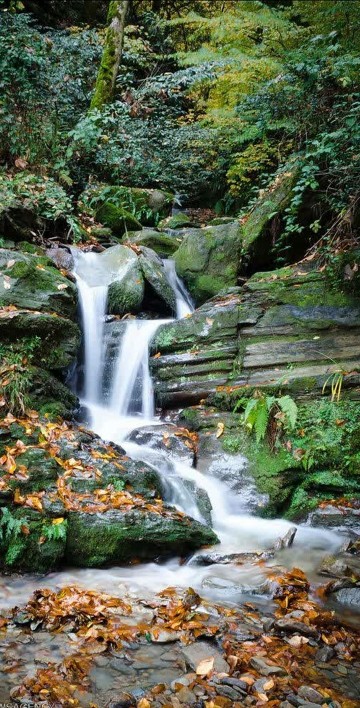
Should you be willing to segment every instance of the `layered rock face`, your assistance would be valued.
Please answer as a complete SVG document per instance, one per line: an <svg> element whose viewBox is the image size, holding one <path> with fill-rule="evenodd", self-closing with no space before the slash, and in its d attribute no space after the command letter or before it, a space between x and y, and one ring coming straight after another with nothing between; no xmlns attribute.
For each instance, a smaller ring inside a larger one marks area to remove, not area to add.
<svg viewBox="0 0 360 708"><path fill-rule="evenodd" d="M198 403L222 387L243 388L247 391L259 387L269 389L282 389L302 396L318 394L329 377L341 374L343 387L356 387L360 381L360 300L331 289L323 273L315 267L301 265L253 275L242 288L234 288L213 298L195 311L190 318L160 326L152 345L153 355L151 363L159 405L169 407Z"/></svg>
<svg viewBox="0 0 360 708"><path fill-rule="evenodd" d="M65 371L75 362L80 342L80 329L76 323L77 301L76 286L56 268L50 259L37 253L0 249L0 318L2 373L2 382L6 402L10 406L30 406L39 410L66 415L71 413L76 403L76 398L64 384Z"/></svg>

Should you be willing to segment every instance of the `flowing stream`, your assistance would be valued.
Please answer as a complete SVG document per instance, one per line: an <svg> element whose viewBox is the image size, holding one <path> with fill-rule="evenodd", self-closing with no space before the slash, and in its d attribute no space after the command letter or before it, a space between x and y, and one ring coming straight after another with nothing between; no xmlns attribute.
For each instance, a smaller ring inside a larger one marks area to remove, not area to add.
<svg viewBox="0 0 360 708"><path fill-rule="evenodd" d="M124 319L124 329L111 370L110 394L106 395L104 388L105 369L107 365L104 333L107 293L110 282L116 278L116 273L102 268L99 254L75 252L75 273L79 294L84 342L84 378L81 397L83 406L87 409L89 426L105 440L121 444L130 457L143 461L154 468L162 478L166 501L205 524L196 500L196 489L203 489L209 497L212 507L212 525L220 540L220 545L212 550L222 554L267 550L294 525L284 520L269 520L257 517L251 513L245 488L236 495L226 483L209 472L205 474L161 451L131 442L127 439L133 430L148 425L162 425L155 413L153 388L149 370L149 345L156 331L166 320ZM260 597L266 589L266 578L263 567L256 563L246 562L240 565L196 565L196 557L203 552L199 551L184 565L178 558L162 564L151 563L107 569L71 569L51 574L43 581L28 580L29 592L40 585L54 587L74 583L116 594L123 593L124 583L128 591L157 592L170 585L194 587L204 595L225 602L237 602L249 593ZM294 546L281 552L281 565L302 567L313 578L322 557L338 548L341 542L333 532L304 525L298 525ZM176 296L177 319L191 314L193 307L190 297L177 275L172 260L166 260L164 264L166 274ZM248 461L238 455L236 459L237 471L240 475ZM18 601L16 581L11 588L11 605ZM24 581L19 584L19 602L23 596ZM279 557L267 563L279 562Z"/></svg>

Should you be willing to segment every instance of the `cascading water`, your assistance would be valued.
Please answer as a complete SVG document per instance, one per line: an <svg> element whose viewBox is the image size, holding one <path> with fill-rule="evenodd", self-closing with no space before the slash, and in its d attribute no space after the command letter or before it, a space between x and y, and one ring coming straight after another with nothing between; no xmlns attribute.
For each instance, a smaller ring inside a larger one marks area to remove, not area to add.
<svg viewBox="0 0 360 708"><path fill-rule="evenodd" d="M162 321L130 320L124 323L125 330L115 360L111 381L112 396L106 396L103 383L106 364L105 348L103 340L107 290L110 282L116 278L116 272L103 269L99 255L79 253L75 255L75 274L79 290L84 335L85 373L85 384L82 389L82 401L90 414L90 427L104 439L120 443L130 457L144 461L155 469L163 480L167 501L200 521L204 521L198 508L194 489L204 489L210 499L212 507L212 525L221 542L215 552L228 553L269 549L278 537L284 535L291 525L287 521L262 519L249 513L247 494L237 495L222 481L208 473L204 473L147 446L140 446L125 439L133 429L148 425L162 425L153 415L153 392L148 368L149 344ZM52 574L40 580L28 578L27 589L29 593L39 587L57 588L73 584L121 595L130 591L145 597L168 586L193 587L203 595L223 603L242 602L248 593L263 592L266 579L263 568L256 563L217 565L196 565L198 553L186 565L175 559L161 565L153 563L107 569L71 569ZM299 524L293 547L282 552L280 564L290 567L300 567L316 580L314 573L324 555L331 553L342 544L333 532ZM191 310L191 303L184 295L183 287L175 276L172 263L167 262L166 270L178 300L178 310L188 314ZM8 605L21 604L24 590L23 580L19 586L14 580L9 586ZM238 475L246 464L246 459L237 457ZM261 602L261 597L257 596L256 601Z"/></svg>
<svg viewBox="0 0 360 708"><path fill-rule="evenodd" d="M77 254L75 274L79 289L85 345L85 381L83 403L90 412L92 429L105 439L120 443L131 457L144 461L155 469L163 479L167 500L191 516L203 521L191 488L204 490L211 501L213 526L221 541L221 552L235 552L266 548L289 529L290 524L283 520L266 520L250 515L239 496L235 497L224 483L215 477L203 474L183 463L170 458L163 452L129 442L126 438L134 428L160 422L154 418L154 395L149 369L149 345L156 331L165 320L128 320L115 359L110 387L111 393L106 400L102 388L103 372L105 364L103 344L101 340L106 306L106 295L109 282L116 277L116 273L105 276L98 263L98 254ZM339 544L333 533L299 525L296 540L296 553L305 567L308 548L316 555L316 550L332 549ZM172 583L200 585L214 575L214 567L206 568L179 565L175 559L166 566ZM193 310L191 299L175 270L174 261L164 261L165 272L176 297L177 319L189 315ZM235 587L257 585L260 577L258 569L232 567L217 566L215 576L221 576L220 588L227 587L230 576ZM136 582L136 577L147 574L153 587L160 588L163 583L164 568L151 563L138 569L114 569L116 578ZM100 575L111 571L91 571Z"/></svg>

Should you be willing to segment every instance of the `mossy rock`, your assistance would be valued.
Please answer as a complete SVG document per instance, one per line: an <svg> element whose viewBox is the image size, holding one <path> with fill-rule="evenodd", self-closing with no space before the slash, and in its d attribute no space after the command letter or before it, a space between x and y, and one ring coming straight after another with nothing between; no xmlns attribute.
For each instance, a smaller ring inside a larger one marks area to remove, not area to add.
<svg viewBox="0 0 360 708"><path fill-rule="evenodd" d="M122 315L126 313L136 313L141 307L144 294L144 280L142 274L139 260L137 254L130 248L124 245L119 244L108 249L101 254L101 264L104 276L104 283L110 283L108 293L108 313Z"/></svg>
<svg viewBox="0 0 360 708"><path fill-rule="evenodd" d="M164 231L168 229L172 230L181 229L188 227L195 227L192 223L190 218L184 212L179 212L160 221L157 227L160 231Z"/></svg>
<svg viewBox="0 0 360 708"><path fill-rule="evenodd" d="M237 285L242 243L242 230L240 225L235 223L197 229L186 230L181 245L174 255L175 264L177 273L184 281L196 303L201 304L224 289Z"/></svg>
<svg viewBox="0 0 360 708"><path fill-rule="evenodd" d="M76 358L80 344L81 336L80 330L77 324L69 319L46 313L34 312L26 310L16 310L2 313L0 320L0 334L3 343L12 345L16 343L17 350L21 352L22 346L21 341L24 340L24 356L26 356L26 343L32 338L36 345L32 352L32 357L36 359L37 363L47 369L56 370L65 368L72 364Z"/></svg>
<svg viewBox="0 0 360 708"><path fill-rule="evenodd" d="M115 236L120 237L128 231L140 230L142 227L139 221L128 211L109 202L106 202L96 210L96 219L106 227L110 229Z"/></svg>
<svg viewBox="0 0 360 708"><path fill-rule="evenodd" d="M0 565L4 570L37 573L44 573L59 566L64 556L66 540L66 531L64 527L64 536L58 539L48 538L46 532L52 525L52 521L48 519L41 513L30 509L9 507L11 514L15 521L21 523L21 527L17 533L3 533L3 539L0 543Z"/></svg>
<svg viewBox="0 0 360 708"><path fill-rule="evenodd" d="M175 294L168 280L164 266L161 260L153 250L143 246L140 248L139 263L145 280L170 310L171 311L176 312L176 299Z"/></svg>
<svg viewBox="0 0 360 708"><path fill-rule="evenodd" d="M151 249L157 253L160 257L164 258L171 257L179 247L181 241L181 237L170 236L170 235L149 229L144 229L140 232L134 232L126 235L123 240L125 244L127 243L139 246L144 246Z"/></svg>
<svg viewBox="0 0 360 708"><path fill-rule="evenodd" d="M174 197L172 193L156 189L147 189L132 187L101 184L89 186L79 198L79 203L83 205L91 204L93 208L98 209L105 205L111 205L121 209L134 216L137 220L146 225L151 226L155 226L159 220L167 216L171 210Z"/></svg>
<svg viewBox="0 0 360 708"><path fill-rule="evenodd" d="M52 266L48 258L0 248L0 307L11 305L21 308L53 313L75 320L77 304L77 291L75 285Z"/></svg>
<svg viewBox="0 0 360 708"><path fill-rule="evenodd" d="M298 159L291 159L280 173L276 175L274 180L258 199L243 224L243 251L252 271L265 267L269 264L269 253L271 249L271 225L275 218L279 219L290 202L292 195L292 191L296 183L300 167Z"/></svg>
<svg viewBox="0 0 360 708"><path fill-rule="evenodd" d="M76 566L96 567L127 562L137 559L148 560L175 555L184 555L202 546L217 543L218 539L211 529L186 516L179 516L176 512L165 515L138 510L126 512L115 510L95 515L71 512L68 521L68 531L66 553L66 561Z"/></svg>

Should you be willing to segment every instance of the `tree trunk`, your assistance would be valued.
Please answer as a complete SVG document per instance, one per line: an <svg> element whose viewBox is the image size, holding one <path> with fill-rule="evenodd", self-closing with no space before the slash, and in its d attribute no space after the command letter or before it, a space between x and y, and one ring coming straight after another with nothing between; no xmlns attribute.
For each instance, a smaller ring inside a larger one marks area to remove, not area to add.
<svg viewBox="0 0 360 708"><path fill-rule="evenodd" d="M108 27L100 66L97 77L95 88L90 107L91 109L96 108L100 109L105 104L111 102L114 96L115 84L121 59L123 47L125 20L129 5L129 0L111 0L109 5L108 16Z"/></svg>

